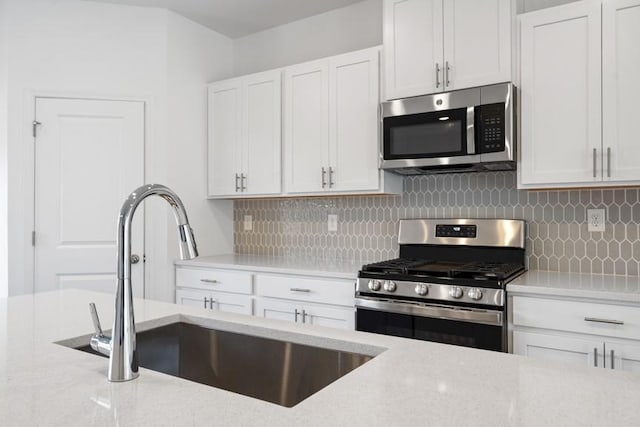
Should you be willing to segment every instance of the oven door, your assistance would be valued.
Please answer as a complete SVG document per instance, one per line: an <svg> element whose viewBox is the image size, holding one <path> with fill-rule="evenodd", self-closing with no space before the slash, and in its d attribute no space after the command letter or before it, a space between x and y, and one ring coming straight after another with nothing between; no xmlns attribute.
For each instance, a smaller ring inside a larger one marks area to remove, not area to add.
<svg viewBox="0 0 640 427"><path fill-rule="evenodd" d="M500 310L473 309L454 306L431 305L403 302L394 302L358 297L356 301L356 330L456 345L496 351L507 351L504 312Z"/></svg>

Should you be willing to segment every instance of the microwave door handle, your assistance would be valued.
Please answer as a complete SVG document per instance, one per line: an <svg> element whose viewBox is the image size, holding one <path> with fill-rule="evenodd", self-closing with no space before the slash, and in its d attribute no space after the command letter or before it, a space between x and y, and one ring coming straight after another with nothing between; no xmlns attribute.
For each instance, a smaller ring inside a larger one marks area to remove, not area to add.
<svg viewBox="0 0 640 427"><path fill-rule="evenodd" d="M471 106L467 108L466 118L467 136L467 154L476 154L475 135L475 107Z"/></svg>

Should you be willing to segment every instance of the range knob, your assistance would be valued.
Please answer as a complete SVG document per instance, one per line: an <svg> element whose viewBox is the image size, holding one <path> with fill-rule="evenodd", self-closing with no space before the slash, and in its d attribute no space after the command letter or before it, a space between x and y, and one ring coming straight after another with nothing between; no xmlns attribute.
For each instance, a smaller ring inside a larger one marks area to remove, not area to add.
<svg viewBox="0 0 640 427"><path fill-rule="evenodd" d="M391 281L385 281L383 287L385 291L390 292L395 292L395 291L397 287L395 282Z"/></svg>
<svg viewBox="0 0 640 427"><path fill-rule="evenodd" d="M481 299L483 295L482 291L478 288L471 288L468 292L468 297L476 301Z"/></svg>
<svg viewBox="0 0 640 427"><path fill-rule="evenodd" d="M368 288L372 291L379 291L381 288L381 281L377 280L369 280L368 284Z"/></svg>
<svg viewBox="0 0 640 427"><path fill-rule="evenodd" d="M428 291L428 288L426 284L417 284L415 287L415 291L417 295L423 296L427 295Z"/></svg>
<svg viewBox="0 0 640 427"><path fill-rule="evenodd" d="M449 290L449 295L453 298L458 299L462 297L464 292L463 291L460 287L451 287Z"/></svg>

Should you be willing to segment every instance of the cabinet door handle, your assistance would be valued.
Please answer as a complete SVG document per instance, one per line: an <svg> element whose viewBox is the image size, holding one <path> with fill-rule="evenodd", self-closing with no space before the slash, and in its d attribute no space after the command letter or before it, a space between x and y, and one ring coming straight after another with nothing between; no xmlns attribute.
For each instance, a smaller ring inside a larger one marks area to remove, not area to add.
<svg viewBox="0 0 640 427"><path fill-rule="evenodd" d="M205 310L207 308L208 298L206 297L204 297L204 306Z"/></svg>
<svg viewBox="0 0 640 427"><path fill-rule="evenodd" d="M618 325L624 325L624 321L615 320L609 319L595 318L589 317L585 317L584 320L585 321L589 322L602 323Z"/></svg>
<svg viewBox="0 0 640 427"><path fill-rule="evenodd" d="M211 298L209 303L211 304L209 306L213 311L214 307L214 303L218 303L216 302L218 301L213 298Z"/></svg>
<svg viewBox="0 0 640 427"><path fill-rule="evenodd" d="M240 178L238 174L236 172L235 177L235 192L239 192L240 190L239 180Z"/></svg>
<svg viewBox="0 0 640 427"><path fill-rule="evenodd" d="M449 63L450 62L446 61L445 66L445 83L446 87L449 87L450 85L449 75L450 69Z"/></svg>
<svg viewBox="0 0 640 427"><path fill-rule="evenodd" d="M294 314L294 320L296 324L298 321L298 317L300 313L298 309L295 309Z"/></svg>
<svg viewBox="0 0 640 427"><path fill-rule="evenodd" d="M598 367L598 360L597 362L598 356L598 350L596 346L594 349L594 367Z"/></svg>
<svg viewBox="0 0 640 427"><path fill-rule="evenodd" d="M213 284L218 283L218 281L214 279L200 279L201 282Z"/></svg>
<svg viewBox="0 0 640 427"><path fill-rule="evenodd" d="M597 154L597 149L595 148L593 148L593 178L596 178L597 176L596 162Z"/></svg>
<svg viewBox="0 0 640 427"><path fill-rule="evenodd" d="M240 183L241 189L240 187L241 192L245 192L247 188L245 183L247 179L247 177L245 174L241 174L241 178Z"/></svg>
<svg viewBox="0 0 640 427"><path fill-rule="evenodd" d="M305 323L306 323L306 317L307 315L306 310L302 310L302 322Z"/></svg>
<svg viewBox="0 0 640 427"><path fill-rule="evenodd" d="M612 370L615 369L615 352L612 348L610 352L611 360L611 368Z"/></svg>
<svg viewBox="0 0 640 427"><path fill-rule="evenodd" d="M436 68L436 88L439 88L440 86L440 78L439 80L440 68L439 63L437 63L435 64Z"/></svg>
<svg viewBox="0 0 640 427"><path fill-rule="evenodd" d="M325 167L322 167L321 170L322 188L324 189L326 186L326 171Z"/></svg>
<svg viewBox="0 0 640 427"><path fill-rule="evenodd" d="M290 288L290 291L294 292L309 293L312 291L310 289L302 288Z"/></svg>
<svg viewBox="0 0 640 427"><path fill-rule="evenodd" d="M332 188L334 185L333 179L333 175L334 171L331 166L327 169L329 169L329 188Z"/></svg>
<svg viewBox="0 0 640 427"><path fill-rule="evenodd" d="M610 178L611 176L611 149L609 146L607 149L607 177Z"/></svg>

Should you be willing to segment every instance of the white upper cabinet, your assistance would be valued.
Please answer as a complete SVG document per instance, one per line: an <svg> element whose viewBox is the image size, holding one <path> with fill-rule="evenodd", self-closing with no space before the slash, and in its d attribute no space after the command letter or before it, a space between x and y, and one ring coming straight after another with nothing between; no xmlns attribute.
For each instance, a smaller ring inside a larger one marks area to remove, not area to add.
<svg viewBox="0 0 640 427"><path fill-rule="evenodd" d="M289 193L306 193L321 192L328 188L328 180L329 106L329 78L328 64L327 60L321 60L289 67L285 71L285 190Z"/></svg>
<svg viewBox="0 0 640 427"><path fill-rule="evenodd" d="M604 2L588 0L521 15L521 126L519 184L521 188L581 187L618 185L636 185L640 183L640 145L634 123L637 115L637 101L640 97L640 50L636 42L640 39L640 0L613 0Z"/></svg>
<svg viewBox="0 0 640 427"><path fill-rule="evenodd" d="M386 99L395 99L436 92L443 90L442 78L443 56L443 4L442 0L385 0L383 14L384 40L385 88Z"/></svg>
<svg viewBox="0 0 640 427"><path fill-rule="evenodd" d="M225 196L237 194L236 189L238 182L238 175L242 167L241 156L241 83L239 79L234 79L212 84L208 90L208 127L209 131L208 146L208 162L209 166L208 181L208 196Z"/></svg>
<svg viewBox="0 0 640 427"><path fill-rule="evenodd" d="M352 54L342 55L329 60L329 144L330 190L342 191L375 190L379 187L379 146L378 142L379 70L378 49L372 49Z"/></svg>
<svg viewBox="0 0 640 427"><path fill-rule="evenodd" d="M215 197L280 194L281 187L281 70L276 70L215 83L209 86L208 94L209 110L209 175L208 196Z"/></svg>
<svg viewBox="0 0 640 427"><path fill-rule="evenodd" d="M511 34L513 13L512 0L384 0L384 32L385 96L387 100L504 82L511 80Z"/></svg>
<svg viewBox="0 0 640 427"><path fill-rule="evenodd" d="M521 16L521 142L520 146L521 158L520 171L522 185L564 183L590 183L600 177L601 169L600 153L601 143L600 116L601 112L600 31L600 5L590 2L579 2L550 9L546 9Z"/></svg>
<svg viewBox="0 0 640 427"><path fill-rule="evenodd" d="M244 77L243 126L243 150L244 195L250 195L278 194L281 190L281 85L282 73L278 71L272 71Z"/></svg>
<svg viewBox="0 0 640 427"><path fill-rule="evenodd" d="M603 77L603 130L604 180L622 183L630 181L640 182L640 137L638 131L638 102L640 95L640 0L609 0L603 2L602 35L603 61L602 65Z"/></svg>
<svg viewBox="0 0 640 427"><path fill-rule="evenodd" d="M285 70L284 134L285 194L370 193L395 193L401 191L401 178L381 173L379 169L379 48L371 48L290 67Z"/></svg>
<svg viewBox="0 0 640 427"><path fill-rule="evenodd" d="M444 0L444 89L452 90L511 81L511 56L511 41L512 13L510 0Z"/></svg>

